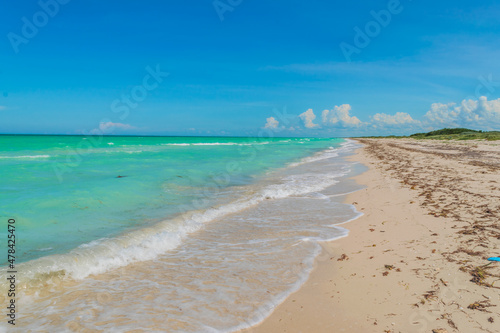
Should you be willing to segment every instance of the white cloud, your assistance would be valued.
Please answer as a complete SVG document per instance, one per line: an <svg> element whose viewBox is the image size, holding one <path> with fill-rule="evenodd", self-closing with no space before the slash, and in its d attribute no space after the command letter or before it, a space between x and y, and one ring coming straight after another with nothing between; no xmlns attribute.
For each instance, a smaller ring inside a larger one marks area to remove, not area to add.
<svg viewBox="0 0 500 333"><path fill-rule="evenodd" d="M351 106L347 104L336 106L331 110L324 110L321 114L321 126L314 123L316 116L311 108L295 118L295 123L301 121L306 129L316 129L330 132L339 130L359 133L360 134L377 131L381 134L410 134L419 131L428 131L448 127L463 127L488 130L500 130L500 99L488 101L487 97L483 96L476 100L468 99L458 103L434 103L423 117L419 120L413 118L408 112L396 112L395 114L377 113L369 117L369 121L363 122L357 117L351 114ZM264 128L278 128L279 122L270 116ZM300 131L302 127L296 126L296 130ZM287 130L292 131L293 127Z"/></svg>
<svg viewBox="0 0 500 333"><path fill-rule="evenodd" d="M325 109L322 113L322 123L324 124L328 122L328 118L329 110Z"/></svg>
<svg viewBox="0 0 500 333"><path fill-rule="evenodd" d="M362 122L355 116L350 116L351 105L347 104L343 104L339 106L335 106L333 110L324 110L322 113L322 120L323 124L328 125L334 125L338 124L346 127L353 126L359 126Z"/></svg>
<svg viewBox="0 0 500 333"><path fill-rule="evenodd" d="M265 120L267 121L264 127L265 128L274 129L278 128L279 123L278 119L277 121L274 117L270 117Z"/></svg>
<svg viewBox="0 0 500 333"><path fill-rule="evenodd" d="M429 123L437 126L441 125L456 126L456 122L458 113L452 109L455 103L444 104L440 103L433 103L429 111L425 114L424 119Z"/></svg>
<svg viewBox="0 0 500 333"><path fill-rule="evenodd" d="M458 108L460 111L459 115L462 120L468 122L476 123L479 125L486 126L496 124L500 124L500 98L496 100L488 101L486 96L481 96L478 101L469 100L465 101L466 100L462 101L461 106Z"/></svg>
<svg viewBox="0 0 500 333"><path fill-rule="evenodd" d="M115 129L126 130L136 129L137 128L128 124L118 123L114 123L110 121L103 121L99 123L99 128L93 129L90 134L97 134L99 135L113 132Z"/></svg>
<svg viewBox="0 0 500 333"><path fill-rule="evenodd" d="M383 113L378 113L371 117L371 124L378 127L379 126L383 127L386 126L398 127L406 125L415 125L421 123L417 120L414 120L408 113L400 112L395 113L397 114L391 115Z"/></svg>
<svg viewBox="0 0 500 333"><path fill-rule="evenodd" d="M302 120L306 128L316 128L320 126L318 124L314 124L313 122L316 117L312 109L308 109L308 110L298 116L302 119Z"/></svg>
<svg viewBox="0 0 500 333"><path fill-rule="evenodd" d="M432 104L430 110L424 115L424 122L429 125L435 127L452 126L464 126L462 127L472 126L483 127L487 129L497 129L500 124L500 99L488 101L487 97L483 96L476 100L463 100L458 106L454 103L445 104L437 103Z"/></svg>
<svg viewBox="0 0 500 333"><path fill-rule="evenodd" d="M103 131L106 131L110 129L117 128L125 130L132 129L136 128L128 124L118 123L114 123L110 121L107 122L101 122L99 126L99 129Z"/></svg>
<svg viewBox="0 0 500 333"><path fill-rule="evenodd" d="M5 110L8 108L5 106L0 105L0 112L1 110Z"/></svg>

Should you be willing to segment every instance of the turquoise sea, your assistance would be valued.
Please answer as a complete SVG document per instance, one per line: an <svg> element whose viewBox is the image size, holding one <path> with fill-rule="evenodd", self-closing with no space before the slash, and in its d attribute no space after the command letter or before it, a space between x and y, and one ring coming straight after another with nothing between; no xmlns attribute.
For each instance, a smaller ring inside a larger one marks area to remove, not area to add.
<svg viewBox="0 0 500 333"><path fill-rule="evenodd" d="M229 331L251 325L266 316L276 303L304 281L319 250L318 241L346 236L347 230L333 226L359 216L352 207L341 203L341 195L357 188L348 179L356 165L343 159L358 145L344 139L299 138L58 136L1 135L0 140L0 217L6 226L8 219L16 219L17 257L21 288L25 303L20 320L27 331L39 326L50 331L74 331L72 327L119 332L142 325L130 305L151 317L164 316L174 320L153 324L167 331ZM145 293L155 295L156 306L148 310L149 302L140 302ZM82 316L82 311L100 306L104 309L97 314ZM76 291L87 290L87 298L73 299L69 296ZM284 270L278 279L267 274L271 270ZM0 231L0 239L7 239L6 227ZM219 311L227 314L215 321L214 314ZM118 322L111 320L119 313L124 319ZM2 271L6 269L6 258L1 258ZM103 296L108 299L106 306L101 305ZM137 289L138 282L148 286ZM58 314L58 307L64 308L63 314ZM175 310L181 303L184 311Z"/></svg>

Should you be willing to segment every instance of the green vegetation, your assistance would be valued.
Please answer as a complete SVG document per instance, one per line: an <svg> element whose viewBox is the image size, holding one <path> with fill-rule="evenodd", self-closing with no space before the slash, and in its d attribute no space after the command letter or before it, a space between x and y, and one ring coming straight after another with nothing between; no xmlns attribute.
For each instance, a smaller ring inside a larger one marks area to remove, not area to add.
<svg viewBox="0 0 500 333"><path fill-rule="evenodd" d="M463 128L444 128L444 129L433 131L426 133L416 133L409 136L394 136L394 135L382 137L370 137L373 138L406 138L423 139L446 140L486 140L491 141L496 140L500 140L500 131L486 131L474 130Z"/></svg>
<svg viewBox="0 0 500 333"><path fill-rule="evenodd" d="M450 129L446 128L439 130L433 131L426 133L417 133L409 136L412 138L421 139L455 140L500 140L500 131L480 131L463 128L454 128Z"/></svg>
<svg viewBox="0 0 500 333"><path fill-rule="evenodd" d="M456 134L473 133L482 133L482 131L470 130L471 129L461 128L444 128L444 129L433 131L426 133L418 133L410 135L410 137L425 137L443 135L452 135Z"/></svg>

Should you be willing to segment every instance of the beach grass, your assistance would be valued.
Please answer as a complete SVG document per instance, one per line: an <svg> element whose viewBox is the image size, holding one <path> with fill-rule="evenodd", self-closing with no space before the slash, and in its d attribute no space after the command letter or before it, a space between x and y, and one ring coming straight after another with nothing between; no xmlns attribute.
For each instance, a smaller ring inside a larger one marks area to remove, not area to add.
<svg viewBox="0 0 500 333"><path fill-rule="evenodd" d="M425 139L436 140L480 140L493 141L500 140L500 131L487 131L475 130L464 128L445 128L442 129L425 133L417 133L407 136L399 136L391 135L393 136L373 137L375 136L365 138L411 138L419 140Z"/></svg>

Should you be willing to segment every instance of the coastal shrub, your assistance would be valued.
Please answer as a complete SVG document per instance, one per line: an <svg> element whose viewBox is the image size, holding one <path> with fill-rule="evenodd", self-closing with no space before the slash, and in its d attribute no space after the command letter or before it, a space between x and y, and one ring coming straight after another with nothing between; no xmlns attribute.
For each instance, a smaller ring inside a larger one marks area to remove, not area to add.
<svg viewBox="0 0 500 333"><path fill-rule="evenodd" d="M446 128L442 129L424 133L417 133L407 136L397 136L393 135L382 137L370 137L373 138L408 138L421 139L444 140L485 140L489 141L500 140L500 131L489 131L475 130L464 128Z"/></svg>

